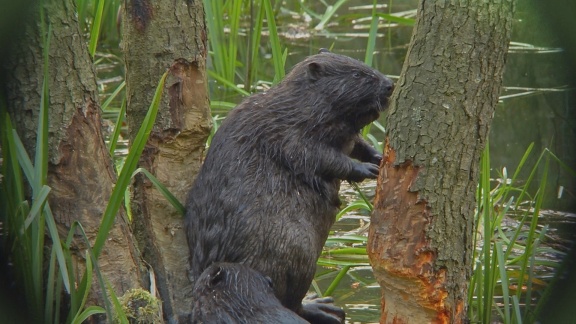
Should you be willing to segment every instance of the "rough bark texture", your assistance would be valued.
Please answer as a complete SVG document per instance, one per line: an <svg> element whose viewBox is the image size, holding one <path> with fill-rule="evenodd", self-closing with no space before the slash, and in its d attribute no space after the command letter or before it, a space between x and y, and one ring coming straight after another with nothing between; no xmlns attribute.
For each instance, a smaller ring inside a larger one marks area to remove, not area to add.
<svg viewBox="0 0 576 324"><path fill-rule="evenodd" d="M167 1L131 0L125 2L124 23L124 49L127 71L127 77L128 122L130 129L130 139L134 138L151 102L158 81L167 68L172 67L154 128L139 165L154 174L182 203L201 164L201 159L206 140L211 126L205 69L206 51L206 31L202 1ZM165 318L172 319L191 310L190 296L192 289L188 276L188 250L183 224L183 218L157 190L144 177L138 177L134 184L134 197L133 201L134 229L143 257L154 272L157 286L162 300Z"/></svg>
<svg viewBox="0 0 576 324"><path fill-rule="evenodd" d="M400 79L397 84L388 119L389 132L376 193L375 204L369 236L368 250L376 276L382 288L382 310L381 323L461 323L465 320L467 284L470 276L475 195L480 155L485 146L490 124L498 98L510 33L514 1L428 1L422 0L420 4L414 33Z"/></svg>
<svg viewBox="0 0 576 324"><path fill-rule="evenodd" d="M111 193L116 177L101 131L101 121L93 65L88 53L85 40L80 33L73 1L58 1L47 2L45 12L52 30L49 52L49 157L48 184L52 189L49 198L50 205L63 238L67 235L71 224L76 220L81 223L88 237L93 241L99 229L101 218ZM30 156L34 156L39 107L41 95L43 72L42 44L39 25L39 10L31 10L27 27L21 42L14 46L11 59L4 62L4 71L8 77L5 86L9 112ZM119 295L129 288L140 287L139 258L123 211L118 216L99 260L100 269ZM84 269L85 244L79 239L74 249L78 253L74 261L78 268L78 281ZM91 300L103 306L99 287L95 284Z"/></svg>

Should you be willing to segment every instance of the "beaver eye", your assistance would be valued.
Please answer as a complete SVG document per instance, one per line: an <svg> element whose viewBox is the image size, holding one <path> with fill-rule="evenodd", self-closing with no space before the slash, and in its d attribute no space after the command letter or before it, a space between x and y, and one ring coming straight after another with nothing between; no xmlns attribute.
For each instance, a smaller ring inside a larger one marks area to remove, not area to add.
<svg viewBox="0 0 576 324"><path fill-rule="evenodd" d="M356 78L360 78L361 74L361 73L357 71L353 73L353 77Z"/></svg>

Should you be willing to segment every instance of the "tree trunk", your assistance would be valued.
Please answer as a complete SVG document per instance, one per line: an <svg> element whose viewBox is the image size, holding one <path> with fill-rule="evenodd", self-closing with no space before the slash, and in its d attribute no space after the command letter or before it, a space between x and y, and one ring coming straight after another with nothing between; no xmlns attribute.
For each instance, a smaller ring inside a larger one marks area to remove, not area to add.
<svg viewBox="0 0 576 324"><path fill-rule="evenodd" d="M49 152L48 184L52 189L48 199L62 238L66 237L72 222L79 221L92 243L98 232L101 219L116 179L112 164L112 160L104 143L93 63L88 53L86 42L80 32L73 0L46 1L45 10L47 21L51 26L51 41L49 45ZM39 18L39 10L31 10L25 32L20 43L14 46L9 59L4 64L4 71L8 79L5 86L9 112L29 154L33 158L35 150L36 133L42 89L43 69L43 46ZM99 259L100 270L120 296L126 289L140 287L139 258L124 213L120 212ZM82 240L76 240L73 250L78 251L74 261L78 267L76 276L79 281L83 272L86 246ZM102 293L95 281L90 300L102 306Z"/></svg>
<svg viewBox="0 0 576 324"><path fill-rule="evenodd" d="M375 274L382 288L382 308L381 323L461 323L465 320L468 282L471 273L474 211L479 162L498 98L511 29L514 2L510 0L484 2L472 1L423 1L419 5L416 25L400 79L397 84L388 119L389 130L376 195L369 236L368 251Z"/></svg>
<svg viewBox="0 0 576 324"><path fill-rule="evenodd" d="M172 66L156 122L139 164L157 177L182 203L201 164L202 155L211 124L206 80L205 63L207 54L205 17L201 1L166 1L132 0L125 2L123 34L124 38L123 46L127 72L127 113L130 132L130 140L134 138L152 100L153 94L161 75ZM142 175L134 181L133 216L134 230L144 259L154 272L157 286L162 299L165 318L172 319L190 311L192 286L188 278L188 249L183 224L183 217Z"/></svg>

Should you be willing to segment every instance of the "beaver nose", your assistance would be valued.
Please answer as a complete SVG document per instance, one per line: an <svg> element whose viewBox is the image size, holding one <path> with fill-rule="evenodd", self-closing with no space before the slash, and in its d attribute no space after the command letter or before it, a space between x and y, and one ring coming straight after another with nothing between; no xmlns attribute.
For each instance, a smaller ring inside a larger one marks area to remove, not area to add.
<svg viewBox="0 0 576 324"><path fill-rule="evenodd" d="M384 93L387 95L385 96L390 96L392 93L394 89L394 84L390 79L386 79L384 82L383 87Z"/></svg>

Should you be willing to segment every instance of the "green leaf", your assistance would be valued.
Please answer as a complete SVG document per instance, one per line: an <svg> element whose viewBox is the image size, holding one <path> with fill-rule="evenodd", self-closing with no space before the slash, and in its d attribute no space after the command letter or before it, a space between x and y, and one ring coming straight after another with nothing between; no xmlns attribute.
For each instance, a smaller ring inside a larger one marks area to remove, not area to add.
<svg viewBox="0 0 576 324"><path fill-rule="evenodd" d="M118 299L113 289L108 281L106 282L107 290L108 292L111 300L114 307L114 311L116 315L116 317L120 322L122 324L128 324L129 322L123 308Z"/></svg>
<svg viewBox="0 0 576 324"><path fill-rule="evenodd" d="M373 0L372 16L370 28L367 44L364 63L369 66L372 66L377 34L379 20L377 14L377 0Z"/></svg>
<svg viewBox="0 0 576 324"><path fill-rule="evenodd" d="M131 176L136 167L141 154L148 139L154 124L162 95L165 82L168 75L169 71L166 71L161 78L155 92L153 100L141 126L133 142L125 161L103 216L98 234L94 243L93 249L94 255L98 258L114 222L114 220L123 200L125 191L130 182Z"/></svg>
<svg viewBox="0 0 576 324"><path fill-rule="evenodd" d="M143 173L155 186L164 196L178 211L183 216L185 212L185 208L180 202L161 182L147 170L143 168L138 168L133 172L132 177L139 173Z"/></svg>
<svg viewBox="0 0 576 324"><path fill-rule="evenodd" d="M33 201L33 203L24 224L24 229L25 231L36 218L40 213L43 208L46 201L51 188L45 185L44 184L40 190L39 189L38 195Z"/></svg>
<svg viewBox="0 0 576 324"><path fill-rule="evenodd" d="M85 257L86 262L85 277L87 280L78 288L81 292L82 296L78 309L83 309L90 291L91 286L92 272L92 260L87 251ZM76 323L81 324L87 317L91 315L87 315L94 306L90 306L86 310L82 312L77 314L72 321L72 323ZM104 312L102 308L98 306L98 309L102 310L99 314Z"/></svg>
<svg viewBox="0 0 576 324"><path fill-rule="evenodd" d="M413 26L415 23L415 19L402 17L384 13L377 13L376 16L380 17L388 21L397 23L403 25L409 26Z"/></svg>
<svg viewBox="0 0 576 324"><path fill-rule="evenodd" d="M327 6L326 10L320 22L313 28L316 30L323 30L330 19L335 15L337 11L347 0L339 0L333 5L331 5Z"/></svg>
<svg viewBox="0 0 576 324"><path fill-rule="evenodd" d="M112 94L110 94L106 100L101 106L102 111L107 110L107 109L110 104L116 97L125 87L126 83L125 79L115 90Z"/></svg>
<svg viewBox="0 0 576 324"><path fill-rule="evenodd" d="M96 50L99 37L103 10L104 8L105 0L97 0L98 2L97 10L95 14L90 34L89 49L90 56L94 57Z"/></svg>
<svg viewBox="0 0 576 324"><path fill-rule="evenodd" d="M110 139L109 146L109 150L110 156L114 156L114 152L116 148L118 139L120 135L121 131L121 127L125 116L126 110L126 99L123 99L120 111L117 117L115 124L114 131L111 136Z"/></svg>
<svg viewBox="0 0 576 324"><path fill-rule="evenodd" d="M274 65L275 75L273 83L276 84L284 78L285 74L283 56L279 39L273 10L271 5L270 0L263 0L264 5L267 19L270 36L270 42L272 49L272 56Z"/></svg>
<svg viewBox="0 0 576 324"><path fill-rule="evenodd" d="M106 313L105 312L105 311L102 307L96 306L89 306L73 320L72 324L80 324L84 322L89 317L93 315Z"/></svg>
<svg viewBox="0 0 576 324"><path fill-rule="evenodd" d="M335 279L334 279L324 293L325 296L331 296L334 291L338 285L350 269L350 266L344 266L339 272Z"/></svg>

